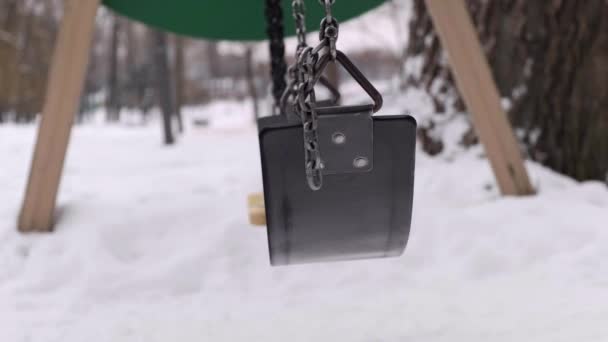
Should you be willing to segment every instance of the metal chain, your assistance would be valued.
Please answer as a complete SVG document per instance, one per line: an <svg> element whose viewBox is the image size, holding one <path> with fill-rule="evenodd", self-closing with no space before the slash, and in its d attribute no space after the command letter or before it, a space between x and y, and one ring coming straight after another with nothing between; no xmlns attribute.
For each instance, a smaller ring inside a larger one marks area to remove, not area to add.
<svg viewBox="0 0 608 342"><path fill-rule="evenodd" d="M296 62L288 68L288 77L289 81L281 97L279 106L281 113L287 113L287 107L290 102L294 103L294 97L297 91L297 79L296 74L297 60L303 50L307 47L306 36L306 27L305 22L306 10L303 0L292 0L292 15L294 19L297 42L296 52L295 54Z"/></svg>
<svg viewBox="0 0 608 342"><path fill-rule="evenodd" d="M305 19L306 11L305 6L303 0L294 0L292 3L292 14L294 18L296 31L297 43L296 55L298 55L303 49L307 47L306 36L306 32Z"/></svg>
<svg viewBox="0 0 608 342"><path fill-rule="evenodd" d="M318 60L318 53L315 53L313 47L306 47L302 52L298 58L296 72L297 88L296 97L295 110L302 120L305 157L305 166L308 185L314 191L321 189L323 179L322 172L323 166L318 141L318 115L315 107L316 97L314 88L315 78L315 66Z"/></svg>
<svg viewBox="0 0 608 342"><path fill-rule="evenodd" d="M335 2L335 0L319 0L319 4L324 5L326 17L321 21L321 26L319 32L319 38L321 42L325 41L329 48L329 52L332 60L336 60L337 50L336 43L338 38L339 30L339 25L337 20L332 14L332 6Z"/></svg>
<svg viewBox="0 0 608 342"><path fill-rule="evenodd" d="M281 0L266 0L266 5L265 12L267 20L267 34L269 39L271 62L272 92L274 100L273 114L278 115L282 96L287 86L285 78L287 67L285 60L283 13L281 4Z"/></svg>
<svg viewBox="0 0 608 342"><path fill-rule="evenodd" d="M316 97L314 86L319 79L327 63L322 61L321 52L325 51L334 61L337 53L336 45L338 34L338 22L332 15L332 6L336 0L318 0L324 6L326 17L321 21L320 34L320 43L314 48L307 46L305 40L304 9L302 0L294 0L292 4L294 9L294 19L296 19L296 30L298 34L298 49L296 53L296 62L289 74L294 77L290 85L294 91L295 101L294 107L296 114L302 119L305 157L305 165L307 181L310 188L315 191L321 189L323 181L323 164L319 148L318 135L318 114L316 108Z"/></svg>

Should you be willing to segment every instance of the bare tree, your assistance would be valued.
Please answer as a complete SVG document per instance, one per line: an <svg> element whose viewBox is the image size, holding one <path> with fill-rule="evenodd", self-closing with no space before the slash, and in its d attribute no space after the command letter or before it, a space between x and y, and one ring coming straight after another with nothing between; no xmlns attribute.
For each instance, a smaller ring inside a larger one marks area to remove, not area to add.
<svg viewBox="0 0 608 342"><path fill-rule="evenodd" d="M156 29L151 29L152 43L152 52L154 57L155 71L156 94L159 102L162 116L164 139L165 145L170 145L175 143L172 126L172 112L174 108L172 96L173 92L171 88L171 79L169 70L167 33Z"/></svg>
<svg viewBox="0 0 608 342"><path fill-rule="evenodd" d="M182 109L184 97L184 84L185 80L184 75L184 39L179 36L174 36L174 48L175 52L174 65L174 88L175 92L174 111L177 120L178 126L178 131L183 134L184 131L184 125L183 120Z"/></svg>
<svg viewBox="0 0 608 342"><path fill-rule="evenodd" d="M399 47L401 51L401 54L397 60L399 73L398 79L399 81L399 87L402 91L406 86L407 80L405 70L405 61L407 57L407 47L406 32L402 15L403 11L403 7L407 5L401 0L391 0L390 3L391 8L390 15L396 33L399 40Z"/></svg>
<svg viewBox="0 0 608 342"><path fill-rule="evenodd" d="M221 57L220 57L218 49L218 43L214 41L208 41L206 45L206 60L208 67L210 79L219 76L217 75L218 71Z"/></svg>
<svg viewBox="0 0 608 342"><path fill-rule="evenodd" d="M246 75L246 79L249 95L252 100L253 106L254 121L256 121L259 116L259 101L257 93L255 81L254 66L254 62L252 57L253 53L253 49L251 45L248 45L245 50Z"/></svg>
<svg viewBox="0 0 608 342"><path fill-rule="evenodd" d="M119 121L120 111L120 102L119 79L118 71L119 67L118 53L120 32L121 30L121 20L115 16L112 19L111 36L109 50L109 71L107 88L106 109L107 121Z"/></svg>

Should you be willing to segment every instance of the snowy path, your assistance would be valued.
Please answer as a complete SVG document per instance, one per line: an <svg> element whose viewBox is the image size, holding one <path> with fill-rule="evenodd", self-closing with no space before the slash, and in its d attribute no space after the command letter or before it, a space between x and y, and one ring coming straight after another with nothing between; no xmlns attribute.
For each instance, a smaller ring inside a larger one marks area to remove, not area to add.
<svg viewBox="0 0 608 342"><path fill-rule="evenodd" d="M190 131L175 148L160 148L159 127L115 127L88 125L75 128L60 194L61 221L55 234L42 236L19 236L13 228L22 193L33 137L33 127L0 126L0 341L30 342L45 341L444 341L605 341L608 337L608 193L601 183L577 183L529 163L534 183L541 191L540 196L524 199L498 198L487 163L471 151L450 162L418 154L415 207L411 238L403 258L276 268L269 267L265 231L247 225L245 194L261 190L256 136L253 126L237 125Z"/></svg>

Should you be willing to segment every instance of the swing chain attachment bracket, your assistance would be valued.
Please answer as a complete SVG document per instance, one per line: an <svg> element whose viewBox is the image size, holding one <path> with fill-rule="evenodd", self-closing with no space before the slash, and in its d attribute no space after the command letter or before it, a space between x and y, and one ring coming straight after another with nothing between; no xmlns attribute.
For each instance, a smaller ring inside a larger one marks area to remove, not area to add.
<svg viewBox="0 0 608 342"><path fill-rule="evenodd" d="M298 47L296 53L296 63L289 70L291 81L281 99L281 107L285 108L289 98L294 98L294 112L302 121L306 178L310 190L317 191L323 187L323 174L337 174L353 172L366 172L372 169L373 136L372 115L382 107L382 96L345 54L338 50L336 44L339 34L339 23L332 13L332 6L336 0L318 0L325 9L325 17L321 20L319 37L320 42L314 49L305 43L304 9L303 0L294 0L292 4L294 17L298 34ZM317 83L324 84L323 73L330 62L341 64L344 68L362 87L373 100L374 104L357 108L339 107L326 107L316 100L315 87ZM323 111L323 118L322 141L320 141L319 119L319 111ZM321 148L327 152L327 165L321 157ZM361 153L360 155L350 156L353 152ZM332 127L336 130L327 131L327 127ZM350 132L345 135L340 129ZM345 144L346 139L351 142Z"/></svg>

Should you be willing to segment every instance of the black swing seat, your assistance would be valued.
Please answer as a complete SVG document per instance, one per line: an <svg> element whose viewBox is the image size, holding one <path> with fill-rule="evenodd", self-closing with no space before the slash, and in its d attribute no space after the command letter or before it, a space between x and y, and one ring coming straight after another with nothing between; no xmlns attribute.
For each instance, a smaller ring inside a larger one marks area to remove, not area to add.
<svg viewBox="0 0 608 342"><path fill-rule="evenodd" d="M303 132L302 123L285 116L263 117L258 121L270 259L272 266L306 263L399 256L404 251L409 235L412 210L415 156L416 122L411 116L371 116L372 106L355 106L319 108L319 145L324 165L322 189L315 191L310 189L307 182L304 164ZM353 160L363 154L368 162L353 166ZM343 135L338 145L334 139L337 131ZM370 131L364 132L368 124Z"/></svg>

